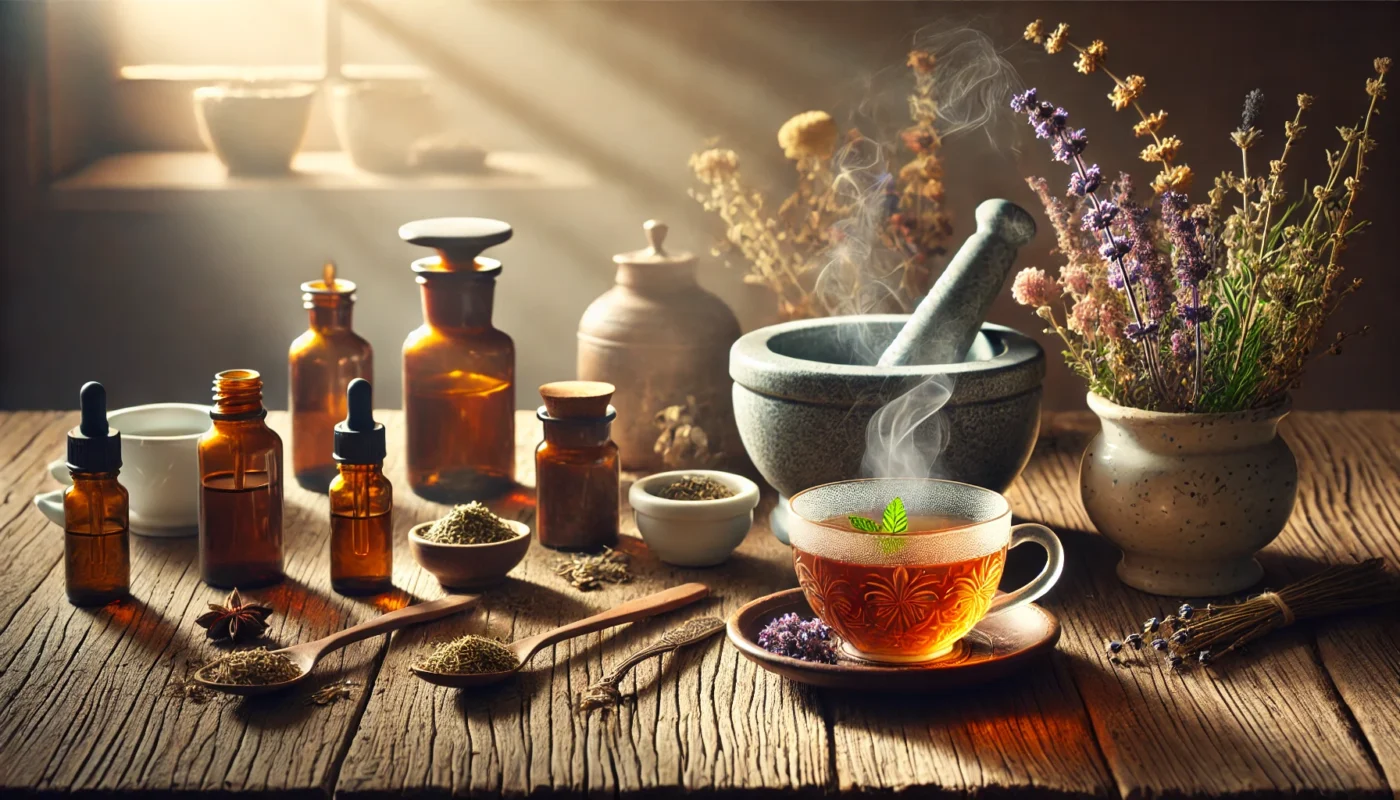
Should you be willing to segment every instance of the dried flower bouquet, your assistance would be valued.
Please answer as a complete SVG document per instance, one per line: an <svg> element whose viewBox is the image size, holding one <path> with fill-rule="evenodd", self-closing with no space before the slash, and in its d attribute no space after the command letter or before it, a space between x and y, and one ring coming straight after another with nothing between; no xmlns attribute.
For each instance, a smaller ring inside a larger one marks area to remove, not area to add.
<svg viewBox="0 0 1400 800"><path fill-rule="evenodd" d="M1221 174L1204 203L1192 203L1187 195L1194 173L1179 158L1183 141L1164 132L1168 112L1147 113L1139 103L1147 83L1141 75L1120 78L1106 69L1108 47L1098 39L1083 48L1070 41L1064 23L1047 33L1040 19L1026 28L1025 37L1053 54L1069 48L1078 54L1074 67L1083 74L1102 72L1114 81L1108 98L1116 110L1135 109L1134 135L1150 139L1140 158L1159 165L1151 200L1139 202L1128 174L1106 184L1099 166L1085 160L1086 132L1069 126L1067 112L1031 90L1013 96L1011 104L1051 146L1053 157L1071 168L1067 199L1057 198L1043 178L1030 179L1057 233L1057 252L1066 260L1054 281L1041 268L1026 268L1014 279L1013 298L1034 310L1065 343L1067 363L1088 381L1092 392L1125 406L1158 411L1229 412L1269 405L1298 383L1330 316L1361 281L1342 282L1339 258L1350 238L1367 224L1355 218L1355 204L1366 170L1366 156L1376 146L1371 127L1385 94L1390 58L1374 59L1375 75L1364 82L1368 105L1357 125L1339 128L1341 148L1326 151L1326 177L1290 201L1282 178L1306 128L1302 120L1313 98L1298 94L1296 112L1284 123L1281 153L1263 169L1250 170L1250 151L1260 146L1263 94L1258 89L1247 93L1240 126L1228 136L1241 153L1241 174ZM1341 342L1358 331L1338 333L1326 353L1339 353Z"/></svg>
<svg viewBox="0 0 1400 800"><path fill-rule="evenodd" d="M705 188L690 192L706 210L717 213L726 226L725 238L714 254L738 256L748 263L745 282L767 287L774 293L782 319L796 319L854 312L908 310L929 289L936 260L945 253L952 226L944 207L943 171L938 152L942 143L937 128L933 54L914 50L907 59L916 85L908 100L913 124L900 134L910 158L893 176L870 167L887 162L884 146L852 129L843 141L833 117L822 111L808 111L790 118L779 130L777 140L798 174L795 190L773 212L764 193L746 183L735 151L716 147L693 154L688 163ZM868 174L878 175L873 185L864 185Z"/></svg>

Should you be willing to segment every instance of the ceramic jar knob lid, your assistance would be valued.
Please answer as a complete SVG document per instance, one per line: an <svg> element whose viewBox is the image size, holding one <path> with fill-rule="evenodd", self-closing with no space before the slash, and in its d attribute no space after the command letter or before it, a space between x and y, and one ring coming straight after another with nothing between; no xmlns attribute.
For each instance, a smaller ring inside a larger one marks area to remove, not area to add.
<svg viewBox="0 0 1400 800"><path fill-rule="evenodd" d="M669 226L658 220L653 219L645 222L642 228L650 246L644 249L615 255L613 261L618 264L690 264L696 259L692 253L683 251L675 253L668 252L664 247L665 239L669 231Z"/></svg>
<svg viewBox="0 0 1400 800"><path fill-rule="evenodd" d="M548 414L555 419L599 418L607 415L610 400L616 389L613 384L596 381L575 381L552 382L542 385L539 390Z"/></svg>
<svg viewBox="0 0 1400 800"><path fill-rule="evenodd" d="M436 249L448 269L472 270L479 255L488 248L508 241L514 232L508 223L493 219L465 217L448 217L413 221L399 227L400 238L412 244Z"/></svg>

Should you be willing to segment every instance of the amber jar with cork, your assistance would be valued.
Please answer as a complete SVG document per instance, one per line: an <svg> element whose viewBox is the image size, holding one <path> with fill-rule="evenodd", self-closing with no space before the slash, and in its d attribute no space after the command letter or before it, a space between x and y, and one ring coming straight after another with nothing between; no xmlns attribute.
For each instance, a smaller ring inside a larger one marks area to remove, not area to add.
<svg viewBox="0 0 1400 800"><path fill-rule="evenodd" d="M202 580L213 587L242 588L271 584L283 579L282 513L283 509L283 455L281 438L266 425L260 373L252 370L229 370L214 375L212 425L199 441L201 488L199 510L199 561Z"/></svg>
<svg viewBox="0 0 1400 800"><path fill-rule="evenodd" d="M411 264L422 293L423 324L408 335L403 347L403 383L409 483L414 492L427 499L445 503L463 503L500 496L514 487L515 348L512 338L491 324L495 284L502 263L480 255L484 249L511 239L512 227L501 221L476 218L441 218L410 222L398 230L406 242L437 249L437 255L416 260Z"/></svg>
<svg viewBox="0 0 1400 800"><path fill-rule="evenodd" d="M80 606L100 606L129 596L130 571L129 495L117 478L122 463L120 434L107 423L105 389L100 383L89 382L80 389L81 424L69 432L67 440L67 464L73 483L65 490L63 498L65 538L65 584L69 603Z"/></svg>
<svg viewBox="0 0 1400 800"><path fill-rule="evenodd" d="M393 545L392 486L383 473L383 462L386 455L385 427L373 419L371 383L358 378L351 381L346 392L347 417L334 428L334 455L339 472L329 487L331 518L330 558L332 587L341 594L375 594L392 589L392 555Z"/></svg>
<svg viewBox="0 0 1400 800"><path fill-rule="evenodd" d="M291 437L293 472L298 483L309 491L325 492L338 471L332 452L334 428L346 415L346 388L355 377L373 381L372 347L352 330L352 317L356 287L353 282L336 278L336 265L329 262L323 268L322 279L301 284L303 306L309 313L309 328L292 342L289 350Z"/></svg>
<svg viewBox="0 0 1400 800"><path fill-rule="evenodd" d="M608 383L588 381L565 381L546 384L539 389L544 402L536 414L543 423L544 437L536 452L537 513L536 520L538 542L547 547L568 550L593 550L616 545L619 531L620 475L619 447L610 439L611 424L618 414L609 402L616 388Z"/></svg>

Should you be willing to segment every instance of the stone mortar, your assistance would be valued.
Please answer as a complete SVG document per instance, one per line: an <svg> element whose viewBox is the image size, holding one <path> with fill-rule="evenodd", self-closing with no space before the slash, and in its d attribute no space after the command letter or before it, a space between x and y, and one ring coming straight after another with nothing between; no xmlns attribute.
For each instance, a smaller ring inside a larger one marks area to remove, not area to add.
<svg viewBox="0 0 1400 800"><path fill-rule="evenodd" d="M983 324L966 361L953 364L880 367L873 363L909 319L908 315L860 315L795 321L766 327L742 336L732 347L730 361L735 413L744 446L763 477L782 494L772 519L775 536L786 542L787 497L816 485L860 477L867 425L878 408L937 374L955 380L951 396L941 413L948 423L949 440L931 475L1002 491L1016 478L1029 459L1038 433L1045 353L1033 339L1004 326Z"/></svg>

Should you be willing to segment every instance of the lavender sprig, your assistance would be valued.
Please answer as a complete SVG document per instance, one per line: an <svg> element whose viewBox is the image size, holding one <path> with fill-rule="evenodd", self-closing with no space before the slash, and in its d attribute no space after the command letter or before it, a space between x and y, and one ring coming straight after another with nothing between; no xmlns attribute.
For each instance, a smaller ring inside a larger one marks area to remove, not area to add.
<svg viewBox="0 0 1400 800"><path fill-rule="evenodd" d="M1088 145L1084 129L1074 130L1068 128L1068 111L1038 98L1036 88L1031 88L1022 93L1013 95L1010 104L1013 110L1027 115L1028 122L1034 128L1036 137L1050 140L1054 159L1071 165L1074 171L1069 184L1069 191L1089 199L1095 234L1102 243L1099 254L1115 268L1135 320L1124 329L1129 340L1140 343L1157 393L1165 400L1167 396L1151 343L1160 326L1158 321L1144 316L1139 306L1135 292L1135 281L1124 258L1132 249L1131 244L1119 240L1112 231L1111 216L1106 219L1102 210L1104 203L1095 192L1102 178L1098 165L1087 166L1081 156Z"/></svg>

